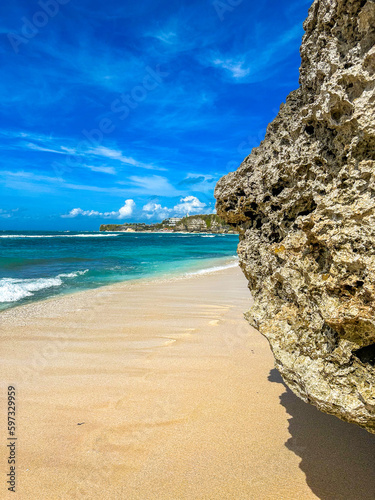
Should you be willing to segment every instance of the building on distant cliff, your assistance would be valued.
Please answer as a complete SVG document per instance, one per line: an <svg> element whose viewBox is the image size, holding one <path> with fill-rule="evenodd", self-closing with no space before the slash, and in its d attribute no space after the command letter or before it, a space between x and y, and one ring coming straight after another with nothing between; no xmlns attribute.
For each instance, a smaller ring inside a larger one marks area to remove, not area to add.
<svg viewBox="0 0 375 500"><path fill-rule="evenodd" d="M172 217L173 218L169 218L162 222L165 224L171 226L175 226L181 219L182 218Z"/></svg>

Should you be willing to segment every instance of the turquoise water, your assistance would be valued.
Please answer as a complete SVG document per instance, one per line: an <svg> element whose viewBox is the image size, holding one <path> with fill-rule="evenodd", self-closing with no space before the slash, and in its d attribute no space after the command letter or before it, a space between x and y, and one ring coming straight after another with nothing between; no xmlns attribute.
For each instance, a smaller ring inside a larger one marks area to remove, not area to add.
<svg viewBox="0 0 375 500"><path fill-rule="evenodd" d="M146 233L52 232L0 232L0 310L64 293L70 293L81 290L98 287L121 281L178 274L201 272L208 269L235 265L238 235L172 234Z"/></svg>

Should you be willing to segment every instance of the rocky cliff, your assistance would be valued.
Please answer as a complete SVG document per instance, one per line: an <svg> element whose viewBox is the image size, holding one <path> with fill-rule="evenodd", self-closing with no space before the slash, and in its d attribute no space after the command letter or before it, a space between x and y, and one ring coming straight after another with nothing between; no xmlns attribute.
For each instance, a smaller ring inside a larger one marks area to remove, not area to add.
<svg viewBox="0 0 375 500"><path fill-rule="evenodd" d="M199 215L189 216L182 218L180 222L176 224L175 229L176 231L199 232L226 233L230 232L234 233L233 229L218 216L215 214L210 214L208 215Z"/></svg>
<svg viewBox="0 0 375 500"><path fill-rule="evenodd" d="M290 94L275 120L268 127L265 139L241 165L237 171L222 178L216 187L217 213L240 231L239 258L255 302L247 317L269 340L277 367L286 382L299 397L326 412L375 432L375 184L375 0L316 0L309 11L301 51L300 88Z"/></svg>
<svg viewBox="0 0 375 500"><path fill-rule="evenodd" d="M215 214L205 214L199 215L187 216L172 224L168 218L160 223L152 224L139 223L115 224L104 224L100 226L100 231L131 232L195 232L224 233L230 233L234 234L236 231L222 219Z"/></svg>

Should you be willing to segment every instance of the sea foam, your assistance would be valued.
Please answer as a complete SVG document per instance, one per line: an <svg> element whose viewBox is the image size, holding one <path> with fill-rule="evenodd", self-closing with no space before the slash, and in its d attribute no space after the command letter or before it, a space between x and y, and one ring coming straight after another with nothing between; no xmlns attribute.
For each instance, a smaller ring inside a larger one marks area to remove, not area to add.
<svg viewBox="0 0 375 500"><path fill-rule="evenodd" d="M68 234L61 235L63 234L55 235L24 235L20 234L14 235L0 235L0 238L92 238L101 237L99 238L108 237L116 237L120 235L118 234L114 234L111 233L107 234L86 234L66 235Z"/></svg>
<svg viewBox="0 0 375 500"><path fill-rule="evenodd" d="M34 292L54 287L60 287L63 283L63 278L73 278L84 274L88 272L88 270L83 271L79 271L66 274L59 274L58 276L51 278L27 279L18 279L6 278L0 279L0 303L8 303L15 302L34 295Z"/></svg>
<svg viewBox="0 0 375 500"><path fill-rule="evenodd" d="M186 276L210 274L211 273L227 269L238 267L239 263L239 262L238 258L233 258L236 259L226 264L219 266L215 266L202 269L196 271L192 271L184 274L186 275Z"/></svg>

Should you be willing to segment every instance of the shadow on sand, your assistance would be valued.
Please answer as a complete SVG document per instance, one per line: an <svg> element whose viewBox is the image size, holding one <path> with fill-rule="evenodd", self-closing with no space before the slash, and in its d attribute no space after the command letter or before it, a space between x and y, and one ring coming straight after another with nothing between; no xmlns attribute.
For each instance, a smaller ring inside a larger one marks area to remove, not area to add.
<svg viewBox="0 0 375 500"><path fill-rule="evenodd" d="M307 483L315 495L322 500L375 500L375 436L353 424L346 423L333 416L325 414L296 397L284 383L278 371L273 368L268 378L270 382L280 383L285 386L285 391L280 398L281 403L291 417L289 421L289 427L290 439L285 443L286 447L301 458L300 468L305 473Z"/></svg>

